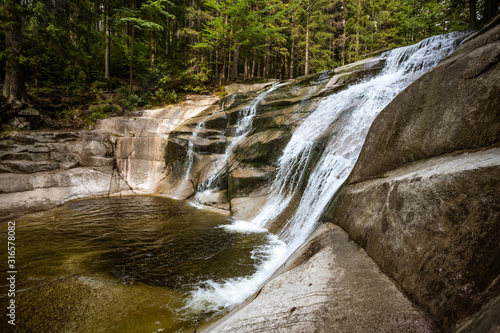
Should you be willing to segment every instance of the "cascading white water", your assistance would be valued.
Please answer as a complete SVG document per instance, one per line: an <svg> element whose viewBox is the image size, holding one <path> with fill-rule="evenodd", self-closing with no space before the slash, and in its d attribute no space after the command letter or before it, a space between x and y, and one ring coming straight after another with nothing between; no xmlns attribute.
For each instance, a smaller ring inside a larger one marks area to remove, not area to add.
<svg viewBox="0 0 500 333"><path fill-rule="evenodd" d="M267 260L259 263L258 270L254 275L221 283L210 282L192 292L191 299L186 308L196 311L214 311L221 308L234 306L256 291L259 286L304 242L314 229L333 196L349 175L358 157L369 128L376 116L398 94L410 84L454 50L461 35L455 33L429 38L415 45L390 51L387 56L385 68L376 76L353 85L342 91L324 98L316 110L310 114L292 136L279 161L279 168L271 189L271 194L267 203L256 217L246 225L240 222L235 229L242 233L257 227L261 230L272 225L279 216L287 207L297 190L304 189L294 216L287 221L278 234L278 238L273 240L273 246L266 249Z"/></svg>
<svg viewBox="0 0 500 333"><path fill-rule="evenodd" d="M318 107L302 124L293 135L279 161L279 170L272 187L271 199L252 222L262 227L268 226L287 206L306 173L305 167L310 165L312 153L321 138L326 138L327 142L319 160L310 175L299 205L294 216L286 222L280 233L280 238L287 242L289 251L293 252L311 233L324 210L335 193L350 173L359 155L370 125L381 110L398 94L412 82L454 50L457 34L431 37L418 44L391 51L387 58L385 67L379 75L352 86L343 91L325 98Z"/></svg>
<svg viewBox="0 0 500 333"><path fill-rule="evenodd" d="M236 147L244 140L251 130L253 125L253 121L257 113L258 108L262 101L273 91L283 85L283 83L275 83L267 90L261 93L251 101L250 105L244 108L239 111L238 124L233 134L229 135L231 138L226 146L224 157L222 161L223 165L229 163L231 155ZM218 187L218 182L219 176L218 172L216 172L211 176L202 184L198 190L198 196L202 196L204 191L216 190ZM220 167L218 170L222 170Z"/></svg>
<svg viewBox="0 0 500 333"><path fill-rule="evenodd" d="M226 149L226 160L230 160L229 159L234 150L249 133L251 130L253 125L253 121L257 113L258 107L262 102L269 94L277 89L285 83L276 83L271 86L271 88L258 95L251 103L249 106L240 110L239 121L235 131L234 135Z"/></svg>
<svg viewBox="0 0 500 333"><path fill-rule="evenodd" d="M190 173L194 163L194 154L195 156L194 147L194 143L190 140L188 141L187 162L187 167L185 175L185 179L186 181L189 177ZM201 122L197 123L196 127L193 133L193 136L196 137L200 134L200 132L204 127L205 129L205 124L204 122Z"/></svg>

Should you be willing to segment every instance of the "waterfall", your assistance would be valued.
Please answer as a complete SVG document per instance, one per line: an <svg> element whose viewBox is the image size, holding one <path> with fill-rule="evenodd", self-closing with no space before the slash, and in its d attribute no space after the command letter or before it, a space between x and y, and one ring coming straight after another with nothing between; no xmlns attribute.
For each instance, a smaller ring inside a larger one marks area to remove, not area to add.
<svg viewBox="0 0 500 333"><path fill-rule="evenodd" d="M278 162L278 171L275 177L267 203L253 220L245 223L237 221L234 228L240 232L248 232L253 229L264 230L274 224L287 207L298 191L303 191L294 214L279 229L277 236L266 250L267 259L259 263L258 270L254 275L221 283L210 281L192 292L190 303L185 307L198 311L214 311L221 308L234 306L256 291L273 273L307 238L311 234L334 195L349 175L358 157L370 126L377 115L406 87L448 55L455 49L462 34L453 33L427 39L415 45L394 50L388 52L385 66L379 74L352 85L340 92L326 97L322 100L315 111L310 114L293 134Z"/></svg>
<svg viewBox="0 0 500 333"><path fill-rule="evenodd" d="M306 169L316 162L311 160L314 151L321 144L320 140L326 140L324 150L310 173L308 181L295 214L281 229L279 237L288 243L289 250L293 252L310 234L333 196L348 176L358 157L371 124L380 111L398 94L412 82L453 51L456 47L457 33L448 35L431 37L415 45L394 50L388 54L385 67L379 75L356 84L341 92L329 96L323 100L315 111L309 115L293 135L279 161L279 170L273 183L270 200L251 223L267 228L285 209L306 175Z"/></svg>
<svg viewBox="0 0 500 333"><path fill-rule="evenodd" d="M275 83L267 90L261 93L251 101L250 105L238 111L238 122L233 134L227 136L231 138L226 146L224 157L222 163L228 164L234 150L247 136L253 128L253 121L257 113L259 105L271 92L283 85L283 83ZM197 196L199 197L204 196L202 192L206 191L217 190L219 186L220 173L216 172L205 181L204 183L199 186Z"/></svg>
<svg viewBox="0 0 500 333"><path fill-rule="evenodd" d="M185 180L187 181L191 172L192 166L193 168L195 153L194 148L194 144L191 139L188 141L187 162L187 166L185 176ZM197 123L196 127L193 133L193 137L197 137L200 133L205 127L205 123L204 122L201 122Z"/></svg>
<svg viewBox="0 0 500 333"><path fill-rule="evenodd" d="M253 125L253 121L257 113L258 107L267 96L272 92L277 89L285 83L276 83L271 86L271 88L258 95L251 103L249 106L244 108L239 111L239 121L235 131L234 135L226 149L226 159L228 161L234 150L249 133L252 129Z"/></svg>

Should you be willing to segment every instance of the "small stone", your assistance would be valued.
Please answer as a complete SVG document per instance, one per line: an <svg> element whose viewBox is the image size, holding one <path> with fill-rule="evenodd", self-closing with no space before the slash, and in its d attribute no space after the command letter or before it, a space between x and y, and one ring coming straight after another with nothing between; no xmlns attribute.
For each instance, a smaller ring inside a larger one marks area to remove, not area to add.
<svg viewBox="0 0 500 333"><path fill-rule="evenodd" d="M37 109L33 108L27 108L18 112L18 115L23 116L39 116L40 114L40 113Z"/></svg>
<svg viewBox="0 0 500 333"><path fill-rule="evenodd" d="M8 126L9 125L16 127L20 129L31 129L31 125L30 124L25 118L21 117L15 117L8 122Z"/></svg>
<svg viewBox="0 0 500 333"><path fill-rule="evenodd" d="M35 147L31 147L27 150L31 153L47 153L51 152L51 149L49 147L45 146L33 146Z"/></svg>

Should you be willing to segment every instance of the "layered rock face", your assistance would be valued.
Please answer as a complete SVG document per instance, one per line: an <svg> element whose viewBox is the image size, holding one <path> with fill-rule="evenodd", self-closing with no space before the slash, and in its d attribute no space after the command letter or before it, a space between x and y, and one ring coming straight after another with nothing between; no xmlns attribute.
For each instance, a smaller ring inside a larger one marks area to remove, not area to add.
<svg viewBox="0 0 500 333"><path fill-rule="evenodd" d="M72 199L115 194L154 194L165 175L165 165L164 156L169 133L187 119L192 117L215 102L217 98L207 98L200 101L190 100L179 106L156 110L144 111L132 117L116 117L103 120L92 131L39 131L11 133L7 139L0 142L0 215L18 214L36 210L48 209Z"/></svg>
<svg viewBox="0 0 500 333"><path fill-rule="evenodd" d="M499 317L500 285L499 246L500 179L499 116L500 76L498 63L500 27L496 25L472 37L448 58L401 93L375 120L356 166L339 194L333 200L332 208L324 218L342 227L348 236L330 222L319 228L288 263L249 301L220 322L208 327L209 332L391 332L416 331L497 332L500 326ZM361 251L349 251L356 248L347 236L361 246L383 272L395 281L411 299L428 314L438 327L433 327L426 315L401 301L399 292L392 292L391 287L368 273L370 261Z"/></svg>
<svg viewBox="0 0 500 333"><path fill-rule="evenodd" d="M108 134L90 131L72 132L54 132L40 131L38 132L21 132L10 135L10 139L2 141L0 148L0 215L6 215L35 210L46 209L63 203L68 200L91 196L104 195L127 189L127 185L115 171L113 155L113 147Z"/></svg>
<svg viewBox="0 0 500 333"><path fill-rule="evenodd" d="M500 147L500 25L496 24L469 39L454 53L396 97L377 118L371 128L358 161L334 207L330 220L347 231L350 238L362 246L384 272L396 281L414 302L423 307L443 330L450 329L461 316L477 301L496 310L496 320L484 315L481 333L498 329L498 293L487 300L496 299L495 307L481 297L500 273ZM476 311L482 307L477 304Z"/></svg>

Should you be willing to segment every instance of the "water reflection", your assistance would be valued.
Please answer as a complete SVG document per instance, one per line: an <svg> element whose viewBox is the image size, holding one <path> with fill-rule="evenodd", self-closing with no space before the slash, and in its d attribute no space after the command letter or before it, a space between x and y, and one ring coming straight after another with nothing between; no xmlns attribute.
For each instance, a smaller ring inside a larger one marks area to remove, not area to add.
<svg viewBox="0 0 500 333"><path fill-rule="evenodd" d="M17 266L19 274L18 295L20 331L97 332L124 332L151 331L176 332L193 331L198 324L210 318L213 314L191 314L181 310L189 293L199 282L208 280L219 281L255 273L257 264L264 260L252 254L253 249L269 244L269 234L261 232L249 233L234 233L218 226L234 222L229 218L213 212L201 210L179 201L159 197L135 196L131 197L101 198L71 202L62 207L41 213L27 215L17 219ZM1 228L2 235L7 235L5 223Z"/></svg>

